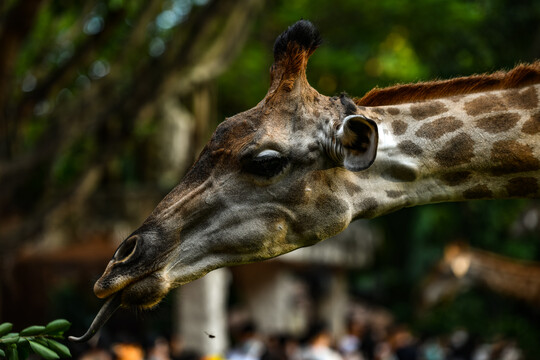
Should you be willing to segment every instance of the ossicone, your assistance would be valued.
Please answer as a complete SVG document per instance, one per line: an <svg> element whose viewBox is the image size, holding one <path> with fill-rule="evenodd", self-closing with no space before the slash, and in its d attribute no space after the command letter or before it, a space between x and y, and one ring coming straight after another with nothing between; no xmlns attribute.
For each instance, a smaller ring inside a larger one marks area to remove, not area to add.
<svg viewBox="0 0 540 360"><path fill-rule="evenodd" d="M274 44L274 63L271 69L271 80L270 93L275 93L283 90L287 92L291 91L295 85L297 79L301 78L308 86L305 74L308 59L322 42L318 29L309 21L305 20L301 20L290 26L280 35L277 38Z"/></svg>
<svg viewBox="0 0 540 360"><path fill-rule="evenodd" d="M307 51L309 57L321 44L322 39L317 28L308 20L301 20L287 28L284 32L277 37L274 46L274 59L276 63L288 55L288 47L296 45L301 51Z"/></svg>

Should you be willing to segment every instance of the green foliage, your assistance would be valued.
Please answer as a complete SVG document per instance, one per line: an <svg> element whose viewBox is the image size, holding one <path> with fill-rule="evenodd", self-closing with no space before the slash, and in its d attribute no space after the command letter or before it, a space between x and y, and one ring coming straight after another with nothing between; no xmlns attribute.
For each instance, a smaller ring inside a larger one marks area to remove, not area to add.
<svg viewBox="0 0 540 360"><path fill-rule="evenodd" d="M520 62L531 62L540 55L539 43L531 44L531 38L538 37L538 18L540 14L540 3L532 0L526 0L518 3L501 0L474 2L466 0L425 0L410 2L394 0L370 1L343 1L338 4L322 0L302 1L281 1L273 2L259 19L253 31L253 35L241 54L219 81L220 88L219 97L223 117L243 111L260 101L268 87L268 70L273 59L271 51L275 37L288 26L301 18L308 19L317 25L323 37L323 45L313 54L308 67L308 80L321 94L332 95L345 91L353 96L361 96L374 87L399 83L450 77L509 68Z"/></svg>
<svg viewBox="0 0 540 360"><path fill-rule="evenodd" d="M64 334L72 324L65 319L57 319L49 323L45 326L40 326L36 325L28 327L17 333L11 332L13 325L9 323L0 324L0 357L6 357L10 360L26 359L32 352L47 360L72 357L69 348L56 340L62 340Z"/></svg>
<svg viewBox="0 0 540 360"><path fill-rule="evenodd" d="M84 171L92 156L98 151L98 147L95 141L95 139L88 137L74 144L59 156L52 170L52 176L54 181L59 185L68 185L76 179L78 179L82 172Z"/></svg>

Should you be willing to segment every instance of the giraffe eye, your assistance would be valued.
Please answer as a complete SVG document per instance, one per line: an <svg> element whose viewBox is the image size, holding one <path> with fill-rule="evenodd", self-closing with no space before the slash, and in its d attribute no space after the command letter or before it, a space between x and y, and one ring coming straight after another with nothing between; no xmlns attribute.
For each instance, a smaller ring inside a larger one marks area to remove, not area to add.
<svg viewBox="0 0 540 360"><path fill-rule="evenodd" d="M266 178L270 178L276 176L284 170L286 166L289 162L288 158L279 152L274 150L264 150L253 157L246 160L243 165L243 170L248 173Z"/></svg>

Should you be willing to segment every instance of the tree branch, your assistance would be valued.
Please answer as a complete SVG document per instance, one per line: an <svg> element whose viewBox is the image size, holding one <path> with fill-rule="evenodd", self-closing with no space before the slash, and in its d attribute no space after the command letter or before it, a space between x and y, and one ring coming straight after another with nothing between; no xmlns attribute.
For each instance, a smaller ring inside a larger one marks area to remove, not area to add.
<svg viewBox="0 0 540 360"><path fill-rule="evenodd" d="M133 73L138 75L125 82L124 73L120 71L111 72L108 76L92 83L91 87L73 101L68 102L65 106L55 108L48 120L54 124L34 151L11 162L0 164L0 186L3 190L0 200L4 212L13 212L13 205L17 203L19 193L33 176L36 168L50 169L58 153L67 148L81 137L96 133L96 129L119 120L123 123L127 130L123 141L126 141L141 109L153 103L159 94L170 92L177 96L178 88L168 85L180 82L183 77L189 78L189 84L182 87L182 91L186 92L198 83L205 82L220 74L242 46L246 36L247 29L253 21L252 14L261 8L262 0L215 0L206 7L200 9L177 31L188 31L185 36L174 36L170 55L157 58L150 58ZM68 197L70 192L61 192L52 200L36 198L36 204L31 212L31 225L23 224L2 242L12 243L32 238L34 234L42 228L46 214ZM122 141L116 142L112 141L102 151L113 156L122 146ZM206 68L211 70L205 75L200 73L199 60L203 60ZM118 68L122 64L114 62L113 67ZM103 157L92 161L103 161ZM198 75L191 74L197 70Z"/></svg>
<svg viewBox="0 0 540 360"><path fill-rule="evenodd" d="M14 118L21 121L29 117L35 105L44 99L53 91L67 86L66 82L73 81L67 77L73 75L77 69L88 64L89 60L90 54L97 51L99 47L105 43L110 35L119 23L123 22L125 14L123 10L110 12L105 21L105 27L101 32L93 36L89 36L77 49L72 57L62 66L58 68L47 76L40 86L23 98L14 113Z"/></svg>

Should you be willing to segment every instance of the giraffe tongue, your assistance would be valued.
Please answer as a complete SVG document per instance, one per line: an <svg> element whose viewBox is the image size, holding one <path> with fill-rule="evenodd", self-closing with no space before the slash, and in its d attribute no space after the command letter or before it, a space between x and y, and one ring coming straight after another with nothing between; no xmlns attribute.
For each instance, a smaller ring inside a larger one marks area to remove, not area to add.
<svg viewBox="0 0 540 360"><path fill-rule="evenodd" d="M100 310L91 324L89 328L85 334L80 337L69 336L68 339L74 342L85 342L91 339L99 329L103 326L116 310L120 307L121 303L121 293L117 293L109 297Z"/></svg>

